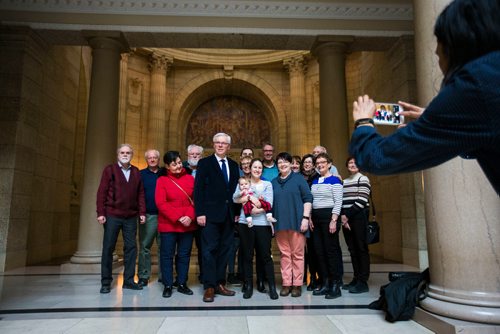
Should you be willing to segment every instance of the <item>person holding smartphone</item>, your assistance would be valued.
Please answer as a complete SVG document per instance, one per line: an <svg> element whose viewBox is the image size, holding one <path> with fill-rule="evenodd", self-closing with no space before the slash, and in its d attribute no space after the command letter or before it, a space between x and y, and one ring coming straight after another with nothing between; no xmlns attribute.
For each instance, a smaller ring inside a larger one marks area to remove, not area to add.
<svg viewBox="0 0 500 334"><path fill-rule="evenodd" d="M439 58L439 65L444 75L441 90L425 109L403 102L399 103L410 111L401 112L405 116L418 117L416 121L408 124L389 136L385 137L379 135L373 125L373 117L375 110L375 103L368 95L360 96L353 104L353 116L355 127L349 148L350 153L354 156L359 167L368 172L380 175L417 171L436 166L457 156L476 159L495 190L500 195L500 108L500 20L496 17L500 10L500 2L495 0L476 1L472 0L455 0L448 5L439 16L435 24L434 33L437 39L436 53Z"/></svg>

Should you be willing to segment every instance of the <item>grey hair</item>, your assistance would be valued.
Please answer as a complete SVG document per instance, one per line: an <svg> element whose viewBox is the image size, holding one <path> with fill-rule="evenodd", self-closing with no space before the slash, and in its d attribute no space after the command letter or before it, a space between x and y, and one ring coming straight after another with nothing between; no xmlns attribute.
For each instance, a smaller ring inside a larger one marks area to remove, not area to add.
<svg viewBox="0 0 500 334"><path fill-rule="evenodd" d="M201 154L203 154L204 148L201 146L194 144L192 144L187 147L187 150L188 154L191 150L196 149L198 149L199 150Z"/></svg>
<svg viewBox="0 0 500 334"><path fill-rule="evenodd" d="M231 144L231 138L228 134L220 132L220 133L215 134L213 137L213 142L217 141L216 140L216 138L221 137L226 137L226 138L228 142L228 144Z"/></svg>
<svg viewBox="0 0 500 334"><path fill-rule="evenodd" d="M134 151L131 145L127 143L122 143L124 144L120 144L118 147L116 152L117 152L118 155L120 153L118 152L122 149L120 148L127 147L131 150L132 155L134 152Z"/></svg>
<svg viewBox="0 0 500 334"><path fill-rule="evenodd" d="M159 160L160 156L160 152L158 150L154 149L148 149L144 154L145 159L147 160L149 158L147 157L149 152L153 152Z"/></svg>

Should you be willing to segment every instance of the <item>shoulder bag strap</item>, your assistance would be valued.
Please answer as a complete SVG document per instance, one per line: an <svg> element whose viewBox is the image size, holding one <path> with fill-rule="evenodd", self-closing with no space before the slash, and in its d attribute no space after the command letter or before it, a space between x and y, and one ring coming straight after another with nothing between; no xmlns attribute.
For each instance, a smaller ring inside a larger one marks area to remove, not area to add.
<svg viewBox="0 0 500 334"><path fill-rule="evenodd" d="M194 206L194 203L192 199L185 191L185 190L180 187L171 177L167 176L169 180L171 180L174 184L175 185L187 196L192 206L193 204Z"/></svg>

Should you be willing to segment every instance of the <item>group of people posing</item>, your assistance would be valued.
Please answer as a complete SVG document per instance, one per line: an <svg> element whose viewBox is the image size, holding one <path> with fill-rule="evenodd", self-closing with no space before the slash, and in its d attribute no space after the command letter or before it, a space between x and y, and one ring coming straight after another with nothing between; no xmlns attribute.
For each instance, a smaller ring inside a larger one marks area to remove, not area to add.
<svg viewBox="0 0 500 334"><path fill-rule="evenodd" d="M164 168L159 166L160 154L156 149L145 152L147 167L140 171L130 163L134 152L128 144L120 145L117 152L118 161L104 169L97 195L97 221L104 226L101 283L101 293L111 292L113 255L119 231L122 230L124 245L124 289L140 290L147 286L151 277L151 249L155 238L159 247L159 281L164 284L163 297L171 297L174 290L187 295L194 293L187 285L193 239L198 249L199 279L204 288L203 302L213 302L216 295L235 296L235 291L228 289L226 282L233 284L242 279L243 299L251 298L254 290L254 256L256 264L258 292L268 292L271 299L288 296L297 297L302 295L302 287L307 280L307 266L310 274L308 289L314 295L331 299L340 297L342 289L355 293L367 292L370 264L366 234L370 188L369 179L360 173L353 157L349 158L346 163L350 176L342 181L325 148L318 146L303 158L282 152L275 156L272 144L264 144L262 160L253 157L253 149L242 148L239 164L228 157L232 137L224 133L218 133L213 138L214 154L202 159L203 148L196 145L188 146L188 160L183 162L179 151L168 151L163 155ZM349 284L343 284L343 266L339 235L342 228L351 257L355 276ZM271 245L274 236L280 251L281 291L277 293ZM139 232L138 282L134 281L137 252L136 243L137 228ZM240 275L236 276L234 268L236 249L239 254L238 264Z"/></svg>

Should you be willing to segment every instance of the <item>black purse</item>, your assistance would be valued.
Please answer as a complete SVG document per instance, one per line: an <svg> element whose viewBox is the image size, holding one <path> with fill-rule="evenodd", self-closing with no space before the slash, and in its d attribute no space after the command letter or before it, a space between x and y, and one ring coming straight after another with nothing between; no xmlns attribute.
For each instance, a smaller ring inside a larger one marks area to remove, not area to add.
<svg viewBox="0 0 500 334"><path fill-rule="evenodd" d="M379 224L376 220L376 212L370 189L370 199L372 211L372 219L368 222L367 227L367 243L370 244L378 243L380 240L380 228Z"/></svg>
<svg viewBox="0 0 500 334"><path fill-rule="evenodd" d="M380 240L380 228L379 224L376 220L376 211L374 203L372 197L371 190L370 188L370 192L369 196L371 204L370 206L372 211L372 219L368 221L367 225L366 236L367 244L371 244L378 243ZM360 177L358 180L358 192L359 194L359 189Z"/></svg>

